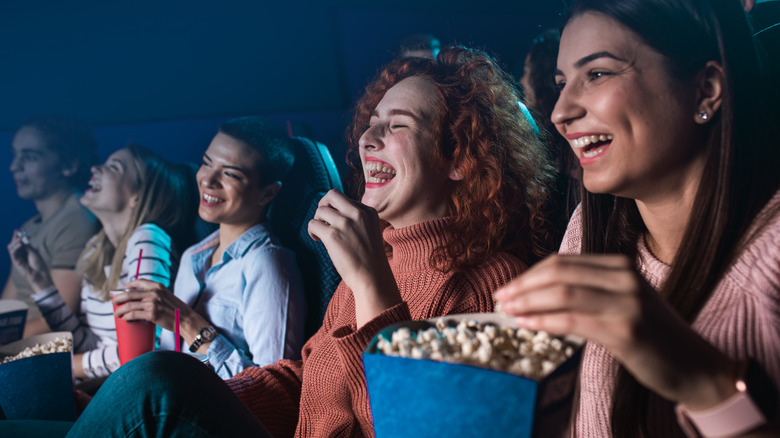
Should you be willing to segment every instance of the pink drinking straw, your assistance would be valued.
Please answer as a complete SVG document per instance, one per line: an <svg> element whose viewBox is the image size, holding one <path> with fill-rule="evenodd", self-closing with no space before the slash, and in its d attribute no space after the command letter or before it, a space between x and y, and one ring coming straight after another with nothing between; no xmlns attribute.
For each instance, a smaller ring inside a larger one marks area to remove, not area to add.
<svg viewBox="0 0 780 438"><path fill-rule="evenodd" d="M142 247L140 250L139 248L139 254L138 258L136 274L135 273L135 278L137 281L140 272L140 268L142 257L143 251Z"/></svg>
<svg viewBox="0 0 780 438"><path fill-rule="evenodd" d="M179 329L180 323L180 316L179 309L174 309L174 316L175 322L174 327L176 344L175 342L175 352L181 352L180 327Z"/></svg>

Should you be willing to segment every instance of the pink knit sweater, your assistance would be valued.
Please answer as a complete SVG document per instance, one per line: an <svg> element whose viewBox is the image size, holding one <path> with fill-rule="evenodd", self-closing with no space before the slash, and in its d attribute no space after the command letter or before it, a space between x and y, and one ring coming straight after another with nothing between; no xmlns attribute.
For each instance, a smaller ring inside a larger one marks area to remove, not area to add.
<svg viewBox="0 0 780 438"><path fill-rule="evenodd" d="M493 291L520 273L526 267L516 258L504 253L496 254L479 267L460 274L443 274L430 268L428 264L429 256L440 238L445 218L397 230L387 229L382 236L392 247L394 256L389 261L404 302L387 310L359 329L356 329L354 294L342 283L337 289L328 307L322 327L304 346L301 361L282 360L271 366L249 368L226 382L231 388L275 437L292 436L302 437L373 436L372 421L362 362L362 352L376 333L385 326L407 320L419 320L452 313L473 312L488 312L493 310Z"/></svg>
<svg viewBox="0 0 780 438"><path fill-rule="evenodd" d="M693 324L693 328L704 338L733 358L752 357L760 363L779 388L780 386L780 215L770 216L780 205L780 194L776 194L759 215L756 222L768 224L747 247L719 284ZM574 436L601 438L611 436L610 425L611 399L618 363L603 347L591 342L586 345L580 372L580 397L574 427ZM659 405L649 407L650 425L653 436L666 437L685 436L677 423L673 411ZM662 285L671 267L654 257L640 241L638 248L638 265L641 273L656 289ZM559 253L575 254L580 252L582 219L579 207L572 217Z"/></svg>

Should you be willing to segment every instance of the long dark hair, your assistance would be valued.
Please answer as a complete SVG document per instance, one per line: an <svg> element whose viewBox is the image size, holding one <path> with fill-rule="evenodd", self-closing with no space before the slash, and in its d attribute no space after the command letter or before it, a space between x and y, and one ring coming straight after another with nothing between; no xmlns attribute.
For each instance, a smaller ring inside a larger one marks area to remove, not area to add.
<svg viewBox="0 0 780 438"><path fill-rule="evenodd" d="M762 83L759 62L747 20L739 2L731 0L576 0L570 6L568 20L588 12L598 12L618 21L636 33L644 42L664 56L669 73L681 83L689 83L710 59L719 62L724 69L726 81L721 109L708 124L705 165L701 183L696 196L688 225L661 293L672 307L689 323L693 322L715 288L746 243L747 231L758 213L780 187L780 173L776 169L779 157L775 133L770 133L774 123L766 97L756 86ZM599 253L620 253L635 257L637 241L646 230L634 200L582 191L583 225L582 252ZM660 404L670 411L673 406L639 384L622 366L615 384L611 420L613 437L649 436L647 413L647 406Z"/></svg>

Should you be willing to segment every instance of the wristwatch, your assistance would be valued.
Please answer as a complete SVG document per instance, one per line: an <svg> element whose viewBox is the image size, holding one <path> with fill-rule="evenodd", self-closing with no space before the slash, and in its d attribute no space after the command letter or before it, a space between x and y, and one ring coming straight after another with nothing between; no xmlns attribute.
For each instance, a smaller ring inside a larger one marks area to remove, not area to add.
<svg viewBox="0 0 780 438"><path fill-rule="evenodd" d="M193 342L189 348L190 352L196 352L203 343L207 343L212 341L218 334L216 330L213 326L210 325L205 327L201 328L198 334Z"/></svg>
<svg viewBox="0 0 780 438"><path fill-rule="evenodd" d="M676 406L678 421L683 429L691 436L697 436L693 433L692 426L696 428L701 436L708 438L728 437L745 433L765 424L775 415L778 399L778 393L772 381L760 365L751 358L742 362L740 373L735 385L737 392L726 400L711 408L701 411L689 411L682 403Z"/></svg>

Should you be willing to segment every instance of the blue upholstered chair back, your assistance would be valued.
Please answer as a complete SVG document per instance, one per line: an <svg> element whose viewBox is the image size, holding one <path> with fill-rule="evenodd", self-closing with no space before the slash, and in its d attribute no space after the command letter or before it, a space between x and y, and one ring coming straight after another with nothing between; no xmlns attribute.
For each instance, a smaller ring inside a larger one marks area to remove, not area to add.
<svg viewBox="0 0 780 438"><path fill-rule="evenodd" d="M280 192L272 203L269 215L272 226L284 246L294 251L303 277L308 310L305 331L307 338L314 334L321 324L328 304L332 295L340 281L340 276L335 269L323 244L310 238L307 231L308 223L313 217L320 199L331 189L344 190L335 164L329 151L324 144L301 137L293 137L295 149L295 163Z"/></svg>

